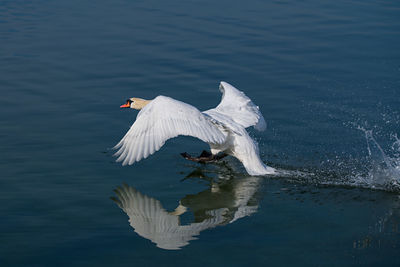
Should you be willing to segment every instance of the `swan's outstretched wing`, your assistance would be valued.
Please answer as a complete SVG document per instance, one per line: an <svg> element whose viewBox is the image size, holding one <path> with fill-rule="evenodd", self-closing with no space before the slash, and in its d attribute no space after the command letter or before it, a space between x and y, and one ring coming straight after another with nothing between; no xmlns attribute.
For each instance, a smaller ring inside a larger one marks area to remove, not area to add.
<svg viewBox="0 0 400 267"><path fill-rule="evenodd" d="M266 129L266 123L258 107L242 92L237 89L231 85L227 83L222 81L219 88L222 93L222 99L220 103L216 108L205 111L205 113L213 117L217 116L220 114L230 117L232 120L241 125L245 128L252 126L257 130L262 131Z"/></svg>
<svg viewBox="0 0 400 267"><path fill-rule="evenodd" d="M119 149L115 155L120 157L116 161L123 161L123 165L129 164L130 165L137 161L147 157L161 148L168 139L181 135L193 136L207 143L220 144L226 140L224 135L207 115L202 114L198 109L188 104L163 96L158 96L143 108L139 113L134 124L118 144L114 147Z"/></svg>

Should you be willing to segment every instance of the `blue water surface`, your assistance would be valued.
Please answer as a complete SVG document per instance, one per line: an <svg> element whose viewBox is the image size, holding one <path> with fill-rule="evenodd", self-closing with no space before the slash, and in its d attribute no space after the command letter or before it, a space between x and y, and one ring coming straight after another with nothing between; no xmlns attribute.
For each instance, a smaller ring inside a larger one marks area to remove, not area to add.
<svg viewBox="0 0 400 267"><path fill-rule="evenodd" d="M371 0L305 1L231 1L83 0L78 1L44 0L1 0L0 5L0 199L0 266L368 266L400 266L400 197L397 185L400 180L400 74L400 2ZM268 124L266 132L248 131L259 144L263 161L281 171L281 175L273 177L250 177L237 160L228 157L218 164L198 165L180 158L179 152L199 153L208 146L193 138L181 137L169 140L159 152L136 164L124 167L114 161L112 148L133 124L137 111L118 108L129 96L151 99L159 95L167 95L205 110L217 106L221 97L218 87L220 81L227 81L246 93L260 108ZM178 216L174 211L181 203L188 210Z"/></svg>

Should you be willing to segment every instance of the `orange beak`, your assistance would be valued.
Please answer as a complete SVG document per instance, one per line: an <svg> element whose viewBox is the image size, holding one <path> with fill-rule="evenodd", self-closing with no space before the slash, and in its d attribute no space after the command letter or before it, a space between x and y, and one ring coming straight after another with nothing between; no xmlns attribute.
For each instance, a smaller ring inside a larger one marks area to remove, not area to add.
<svg viewBox="0 0 400 267"><path fill-rule="evenodd" d="M130 108L130 104L128 101L127 103L120 106L120 108Z"/></svg>

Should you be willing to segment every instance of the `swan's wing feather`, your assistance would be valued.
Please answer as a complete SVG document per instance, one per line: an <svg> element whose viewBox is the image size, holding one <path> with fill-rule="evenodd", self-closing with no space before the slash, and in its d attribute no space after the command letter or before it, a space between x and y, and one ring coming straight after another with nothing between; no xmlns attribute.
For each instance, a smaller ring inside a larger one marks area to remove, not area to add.
<svg viewBox="0 0 400 267"><path fill-rule="evenodd" d="M216 108L212 110L223 114L229 116L232 120L241 125L245 128L252 126L257 130L262 131L266 129L266 123L259 109L259 107L254 104L249 97L228 83L222 81L219 88L222 93L222 99L220 103Z"/></svg>
<svg viewBox="0 0 400 267"><path fill-rule="evenodd" d="M122 161L124 165L133 163L147 157L160 149L168 139L181 135L193 136L207 143L221 144L226 140L224 135L208 116L206 116L193 106L171 98L163 96L158 96L143 108L139 113L134 124L118 144L114 148L119 148L115 155L120 157L116 161Z"/></svg>

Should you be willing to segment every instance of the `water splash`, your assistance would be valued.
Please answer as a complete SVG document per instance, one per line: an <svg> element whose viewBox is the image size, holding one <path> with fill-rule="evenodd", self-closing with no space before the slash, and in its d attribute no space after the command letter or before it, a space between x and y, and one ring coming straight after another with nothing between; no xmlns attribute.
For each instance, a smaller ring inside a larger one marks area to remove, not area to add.
<svg viewBox="0 0 400 267"><path fill-rule="evenodd" d="M291 182L300 183L314 184L318 186L341 186L358 187L370 189L375 189L393 192L400 193L400 140L396 134L390 135L391 144L385 146L387 149L382 148L375 138L373 130L368 130L357 125L356 129L362 131L365 137L366 143L363 143L361 150L367 150L368 154L365 156L356 156L347 154L337 155L321 162L319 166L309 167L305 167L300 169L287 166L275 166L278 171L277 176Z"/></svg>
<svg viewBox="0 0 400 267"><path fill-rule="evenodd" d="M359 174L353 177L354 183L364 187L368 187L392 191L400 191L400 141L397 137L397 135L391 135L395 140L391 147L391 151L385 152L374 137L372 130L367 130L359 126L358 129L364 132L368 151L368 171L366 175Z"/></svg>

